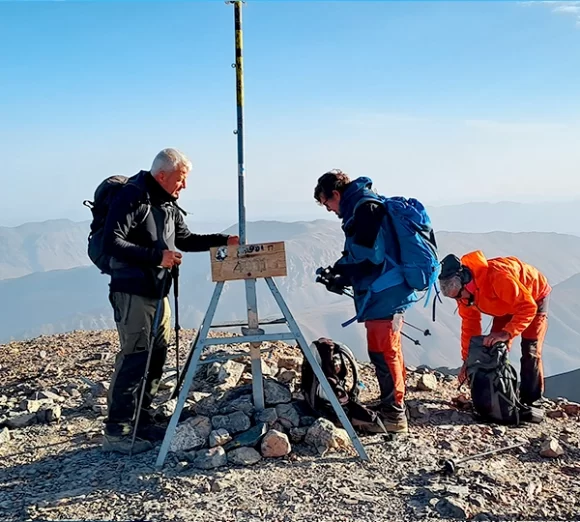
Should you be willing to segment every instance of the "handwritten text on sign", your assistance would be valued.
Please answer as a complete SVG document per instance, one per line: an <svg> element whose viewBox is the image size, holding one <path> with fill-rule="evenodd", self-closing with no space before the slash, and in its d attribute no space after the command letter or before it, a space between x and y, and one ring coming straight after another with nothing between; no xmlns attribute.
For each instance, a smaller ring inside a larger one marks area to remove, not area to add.
<svg viewBox="0 0 580 522"><path fill-rule="evenodd" d="M233 280L271 277L286 276L287 271L284 242L272 242L247 245L218 247L210 249L212 278L213 282Z"/></svg>

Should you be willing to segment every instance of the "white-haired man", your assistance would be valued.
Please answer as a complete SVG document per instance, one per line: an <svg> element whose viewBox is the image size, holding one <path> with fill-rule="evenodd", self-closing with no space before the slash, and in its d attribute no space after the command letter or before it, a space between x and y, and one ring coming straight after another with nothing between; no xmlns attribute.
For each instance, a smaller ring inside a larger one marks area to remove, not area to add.
<svg viewBox="0 0 580 522"><path fill-rule="evenodd" d="M195 234L190 232L176 203L181 191L186 188L186 181L192 165L184 154L177 150L169 148L157 153L150 171L141 171L122 187L109 208L104 230L103 249L111 258L111 276L109 297L113 310L120 341L120 347L108 393L108 414L105 424L104 450L127 453L130 449L142 382L146 368L150 336L157 306L160 302L162 307L161 319L152 347L149 371L146 380L146 388L133 452L138 453L152 448L152 443L163 438L165 427L156 423L150 409L152 401L157 391L166 358L170 335L170 309L168 297L171 285L171 269L182 262L182 254L177 251L194 252L208 251L212 247L239 243L238 237L221 234Z"/></svg>

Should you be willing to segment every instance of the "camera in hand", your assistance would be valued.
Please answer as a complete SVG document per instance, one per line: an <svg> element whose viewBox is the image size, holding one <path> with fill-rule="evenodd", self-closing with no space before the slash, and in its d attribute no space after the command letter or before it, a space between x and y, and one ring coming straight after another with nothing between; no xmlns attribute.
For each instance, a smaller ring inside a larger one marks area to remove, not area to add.
<svg viewBox="0 0 580 522"><path fill-rule="evenodd" d="M323 267L319 267L316 271L317 276L316 281L317 283L321 283L327 285L334 276L335 275L332 271L332 268L333 267L329 266L325 268Z"/></svg>
<svg viewBox="0 0 580 522"><path fill-rule="evenodd" d="M316 281L318 283L324 284L328 291L339 294L339 295L343 294L347 284L345 284L344 279L341 275L334 273L332 266L326 267L319 267L316 271L317 276Z"/></svg>

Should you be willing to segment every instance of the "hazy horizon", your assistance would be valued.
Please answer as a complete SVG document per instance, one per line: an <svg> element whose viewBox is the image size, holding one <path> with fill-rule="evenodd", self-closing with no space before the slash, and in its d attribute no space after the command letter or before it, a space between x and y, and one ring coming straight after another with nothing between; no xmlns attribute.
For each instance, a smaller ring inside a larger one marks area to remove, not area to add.
<svg viewBox="0 0 580 522"><path fill-rule="evenodd" d="M252 201L245 200L247 221L279 221L283 222L310 221L321 219L335 221L339 219L312 201L272 201L264 200ZM191 206L185 209L188 213L186 220L190 223L210 224L215 223L231 225L238 223L238 201L237 196L235 199L219 200L211 198L194 202ZM580 204L580 197L557 200L549 200L517 201L513 200L479 201L470 200L454 203L433 203L422 199L428 210L451 209L459 209L471 206L475 208L488 205L495 208L503 206L526 207L539 206L553 206ZM91 212L81 204L79 209L73 211L56 213L46 213L38 212L23 219L8 216L0 210L0 228L14 228L25 225L50 221L67 220L78 223L92 220ZM219 213L215 212L216 208L220 209ZM93 199L91 194L87 199ZM412 194L405 197L413 197Z"/></svg>

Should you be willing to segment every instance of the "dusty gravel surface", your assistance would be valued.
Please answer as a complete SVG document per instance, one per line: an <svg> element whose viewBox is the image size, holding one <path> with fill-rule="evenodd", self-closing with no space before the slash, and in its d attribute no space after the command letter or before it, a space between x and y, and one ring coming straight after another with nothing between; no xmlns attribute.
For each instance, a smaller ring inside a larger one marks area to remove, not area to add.
<svg viewBox="0 0 580 522"><path fill-rule="evenodd" d="M433 519L514 520L580 520L580 481L579 418L572 404L546 403L553 416L542 424L510 429L473 423L469 412L457 409L451 399L458 395L456 379L438 375L435 391L420 390L421 369L408 371L410 434L390 442L380 435L361 437L371 460L363 463L350 452L335 451L321 456L305 445L296 445L286 457L263 459L251 466L227 466L207 471L198 469L170 454L162 471L154 469L158 449L131 457L100 452L103 407L94 385L110 378L117 344L116 332L93 332L77 332L0 345L0 421L2 425L42 403L51 407L52 417L21 427L0 427L0 520L8 522L33 520L188 521L371 521ZM452 477L441 474L439 459L453 459L518 442L525 443L524 448L465 463ZM378 393L371 367L363 364L364 398L371 401ZM271 356L300 355L297 349L278 343ZM170 351L167 364L174 364L174 352ZM183 331L184 338L192 338L193 332Z"/></svg>

